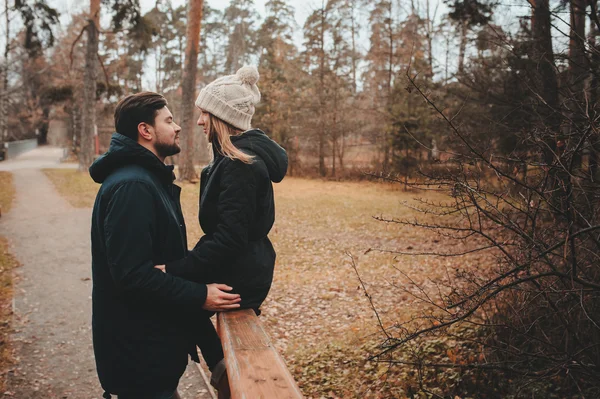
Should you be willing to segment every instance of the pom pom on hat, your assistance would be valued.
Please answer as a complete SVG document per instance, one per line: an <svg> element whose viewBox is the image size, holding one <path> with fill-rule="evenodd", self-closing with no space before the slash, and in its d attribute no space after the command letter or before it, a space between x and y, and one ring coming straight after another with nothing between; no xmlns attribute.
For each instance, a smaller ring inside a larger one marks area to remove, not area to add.
<svg viewBox="0 0 600 399"><path fill-rule="evenodd" d="M236 74L239 78L241 82L249 85L253 85L257 83L259 79L259 74L257 69L253 66L244 66L237 71Z"/></svg>

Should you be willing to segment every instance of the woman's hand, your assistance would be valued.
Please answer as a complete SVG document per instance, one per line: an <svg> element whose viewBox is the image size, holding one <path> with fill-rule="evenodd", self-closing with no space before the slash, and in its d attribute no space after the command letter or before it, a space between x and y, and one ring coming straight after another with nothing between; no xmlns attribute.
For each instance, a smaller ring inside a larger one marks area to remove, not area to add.
<svg viewBox="0 0 600 399"><path fill-rule="evenodd" d="M225 311L239 308L241 299L239 294L232 294L227 292L232 290L232 287L222 284L207 284L207 296L203 308L208 311Z"/></svg>
<svg viewBox="0 0 600 399"><path fill-rule="evenodd" d="M155 265L154 268L156 268L160 270L164 273L166 273L166 267L163 263L163 265Z"/></svg>

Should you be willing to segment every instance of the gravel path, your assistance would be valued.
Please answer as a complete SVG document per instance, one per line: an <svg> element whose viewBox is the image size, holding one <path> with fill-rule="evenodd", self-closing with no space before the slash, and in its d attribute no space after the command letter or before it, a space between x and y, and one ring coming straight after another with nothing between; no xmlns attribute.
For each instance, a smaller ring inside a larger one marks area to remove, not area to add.
<svg viewBox="0 0 600 399"><path fill-rule="evenodd" d="M16 272L14 295L13 343L16 363L8 377L7 390L3 396L21 399L84 399L101 398L102 392L97 379L91 340L91 288L90 223L91 209L76 209L60 196L40 169L46 167L77 167L58 163L63 150L50 147L41 147L12 160L0 163L0 170L11 170L16 190L16 196L12 210L0 218L0 234L10 240L13 253L22 265ZM196 366L191 362L180 384L182 399L211 399Z"/></svg>

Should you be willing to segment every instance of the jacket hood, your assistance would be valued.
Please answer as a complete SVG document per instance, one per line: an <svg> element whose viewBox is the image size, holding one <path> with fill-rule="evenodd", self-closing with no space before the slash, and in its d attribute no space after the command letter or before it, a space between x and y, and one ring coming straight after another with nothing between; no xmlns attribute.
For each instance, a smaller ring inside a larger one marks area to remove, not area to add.
<svg viewBox="0 0 600 399"><path fill-rule="evenodd" d="M287 172L288 162L287 152L281 146L271 139L263 132L257 129L253 129L238 136L231 136L231 141L238 149L242 150L246 149L255 154L263 160L268 170L271 181L277 183L282 181Z"/></svg>
<svg viewBox="0 0 600 399"><path fill-rule="evenodd" d="M102 183L112 172L121 167L133 164L138 165L147 169L158 176L160 180L166 183L172 183L174 179L173 169L173 165L166 165L150 151L128 137L118 133L114 133L111 138L109 149L106 153L102 155L90 166L89 171L90 175L95 182Z"/></svg>

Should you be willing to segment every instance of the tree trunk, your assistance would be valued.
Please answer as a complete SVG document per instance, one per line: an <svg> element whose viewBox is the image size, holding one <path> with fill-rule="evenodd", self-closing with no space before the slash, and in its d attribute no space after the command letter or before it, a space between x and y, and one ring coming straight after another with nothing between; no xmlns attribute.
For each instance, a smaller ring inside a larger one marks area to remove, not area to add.
<svg viewBox="0 0 600 399"><path fill-rule="evenodd" d="M387 98L386 105L388 112L391 110L392 92L393 87L394 47L394 41L393 18L392 20L393 13L392 2L389 2L389 15L387 27L388 29L389 49L388 57L388 67ZM391 150L390 139L390 134L387 128L383 133L383 163L382 167L383 171L387 171L390 163L390 154Z"/></svg>
<svg viewBox="0 0 600 399"><path fill-rule="evenodd" d="M355 5L356 7L355 1L351 1L351 32L352 54L352 66L351 64L352 72L352 83L353 95L356 95L357 89L357 81L356 72L357 68L356 66L357 62L356 41L356 30L357 30L355 18Z"/></svg>
<svg viewBox="0 0 600 399"><path fill-rule="evenodd" d="M597 48L597 37L600 33L599 29L593 16L595 13L597 16L598 5L597 0L591 0L590 3L592 9L592 13L590 15L590 26L589 41L590 47L595 50L591 50L591 78L589 84L588 92L590 93L590 109L596 109L598 101L598 90L600 81L599 77L600 59L600 55ZM599 178L598 174L600 159L600 136L597 134L592 134L589 140L591 145L590 151L589 170L589 177L590 181L597 184Z"/></svg>
<svg viewBox="0 0 600 399"><path fill-rule="evenodd" d="M571 93L571 98L569 102L571 113L571 122L570 131L571 139L567 140L567 148L571 148L575 146L577 141L582 137L585 121L585 82L588 76L588 65L585 51L585 11L587 0L571 0L571 10L570 15L571 23L569 47L569 77ZM578 156L570 163L575 170L581 168L581 156Z"/></svg>
<svg viewBox="0 0 600 399"><path fill-rule="evenodd" d="M79 164L80 171L84 171L88 169L93 160L94 150L94 135L96 132L96 97L97 79L98 35L100 7L100 0L90 0L90 14L87 27L85 28L87 32L87 45L86 50L83 93L82 120L80 135Z"/></svg>
<svg viewBox="0 0 600 399"><path fill-rule="evenodd" d="M468 26L468 22L465 20L461 21L460 30L460 43L459 48L458 71L459 75L463 74L464 70L464 63L466 48L467 38Z"/></svg>
<svg viewBox="0 0 600 399"><path fill-rule="evenodd" d="M558 110L559 101L558 96L558 85L554 62L551 32L551 17L549 5L549 0L530 0L533 10L532 18L533 52L533 59L537 66L535 79L535 85L534 89L543 99L547 106L540 107L540 122L547 131L546 147L543 151L543 160L548 166L553 163L554 155L554 151L556 144L550 135L557 134L560 127L560 116Z"/></svg>
<svg viewBox="0 0 600 399"><path fill-rule="evenodd" d="M428 78L433 79L433 47L432 43L433 39L433 33L434 23L432 19L430 11L430 0L427 0L426 5L426 21L427 27L426 31L427 53L428 69L427 74L428 72ZM434 12L433 19L435 19L437 12Z"/></svg>
<svg viewBox="0 0 600 399"><path fill-rule="evenodd" d="M564 209L565 192L564 188L569 186L568 182L564 182L565 173L559 173L559 168L555 159L557 152L557 142L560 132L561 121L559 107L558 83L555 69L551 30L551 14L548 0L530 0L533 10L532 21L533 49L532 60L537 66L534 77L533 89L537 95L541 96L543 100L536 109L539 118L538 123L541 132L545 132L543 137L544 143L541 150L543 163L547 166L548 184L545 188L548 198L556 208L553 212L555 216Z"/></svg>
<svg viewBox="0 0 600 399"><path fill-rule="evenodd" d="M338 146L337 145L338 151L337 149L339 164L339 169L341 173L342 176L344 176L344 165L345 145L346 147L345 138L345 133L343 125L340 131L340 136L339 134L340 142Z"/></svg>
<svg viewBox="0 0 600 399"><path fill-rule="evenodd" d="M571 24L569 46L569 79L574 99L578 102L584 99L584 82L587 77L587 62L585 54L585 16L586 0L571 0L571 10L570 14Z"/></svg>
<svg viewBox="0 0 600 399"><path fill-rule="evenodd" d="M338 96L337 75L335 78L335 84L334 91L335 89L334 97L333 110L332 127L331 131L332 137L332 153L331 151L332 159L332 176L336 178L336 162L337 140L338 140L337 133L337 123L338 101Z"/></svg>
<svg viewBox="0 0 600 399"><path fill-rule="evenodd" d="M10 49L9 9L8 0L5 0L5 31L6 35L5 40L5 47L3 63L0 67L0 79L1 79L0 96L0 159L4 159L4 145L7 140L8 110L8 66L8 60Z"/></svg>
<svg viewBox="0 0 600 399"><path fill-rule="evenodd" d="M196 95L196 79L202 12L203 0L191 0L188 4L188 22L186 35L187 39L186 49L185 64L182 82L182 124L181 155L179 158L179 179L191 181L197 180L197 175L194 168L193 159L195 128L194 107L194 103Z"/></svg>
<svg viewBox="0 0 600 399"><path fill-rule="evenodd" d="M320 42L320 59L319 78L320 76L319 98L320 104L319 111L320 119L319 117L320 124L318 133L319 135L318 141L319 145L318 158L319 156L319 173L322 177L326 176L325 155L325 142L326 130L324 124L324 114L325 100L324 96L325 86L324 78L325 68L325 50L324 46L325 34L325 5L323 0L321 10L321 19Z"/></svg>

